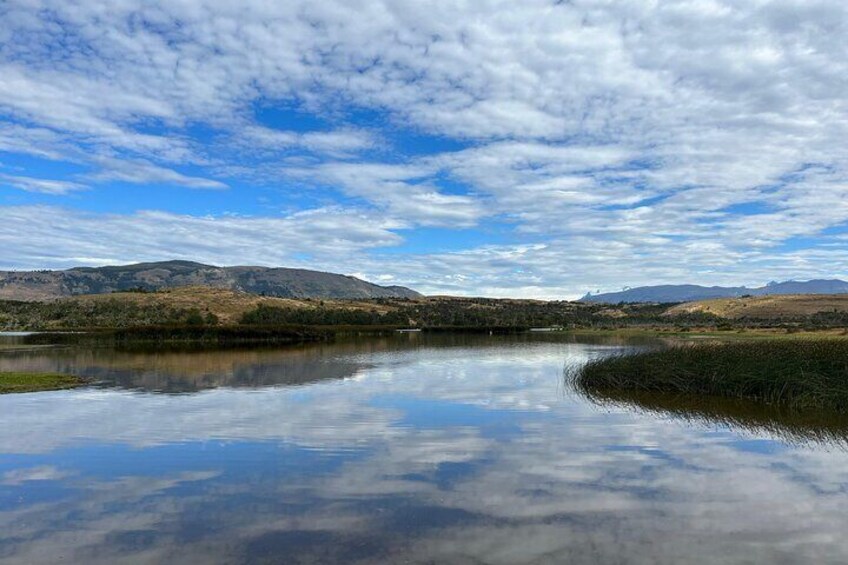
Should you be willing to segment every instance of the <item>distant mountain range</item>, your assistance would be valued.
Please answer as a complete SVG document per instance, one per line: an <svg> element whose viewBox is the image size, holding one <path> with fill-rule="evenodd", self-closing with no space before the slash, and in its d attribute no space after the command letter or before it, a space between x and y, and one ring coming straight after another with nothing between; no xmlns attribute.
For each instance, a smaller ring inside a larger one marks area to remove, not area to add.
<svg viewBox="0 0 848 565"><path fill-rule="evenodd" d="M421 297L416 291L400 286L379 286L351 276L299 269L258 267L250 266L220 267L185 261L168 261L120 266L96 267L82 267L59 271L0 271L0 299L13 300L41 300L86 294L99 294L138 289L152 291L177 287L198 285L287 298L327 298L352 299Z"/></svg>
<svg viewBox="0 0 848 565"><path fill-rule="evenodd" d="M841 294L848 293L848 281L835 280L821 280L772 282L765 286L756 288L740 287L722 287L718 286L708 287L696 285L666 285L635 287L618 292L595 294L589 293L579 300L583 302L611 303L628 302L651 302L660 303L685 302L717 298L728 298L749 295L754 296L800 294Z"/></svg>

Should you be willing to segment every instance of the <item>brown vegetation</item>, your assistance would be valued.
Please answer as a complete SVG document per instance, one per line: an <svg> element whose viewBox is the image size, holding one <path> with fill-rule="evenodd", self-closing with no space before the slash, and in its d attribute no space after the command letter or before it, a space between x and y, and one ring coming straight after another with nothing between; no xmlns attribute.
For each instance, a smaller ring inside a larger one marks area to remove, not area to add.
<svg viewBox="0 0 848 565"><path fill-rule="evenodd" d="M665 314L669 316L698 313L708 314L729 319L793 319L811 316L820 313L848 312L848 294L837 295L778 295L714 299L685 303L671 307Z"/></svg>
<svg viewBox="0 0 848 565"><path fill-rule="evenodd" d="M200 286L187 286L155 292L137 293L132 292L90 295L61 299L68 301L83 303L89 302L94 303L118 299L145 307L158 305L177 310L189 310L196 309L203 313L213 313L222 325L238 323L244 313L262 305L284 308L311 309L322 307L361 310L386 309L386 307L377 305L372 301L300 299L265 297L254 294Z"/></svg>

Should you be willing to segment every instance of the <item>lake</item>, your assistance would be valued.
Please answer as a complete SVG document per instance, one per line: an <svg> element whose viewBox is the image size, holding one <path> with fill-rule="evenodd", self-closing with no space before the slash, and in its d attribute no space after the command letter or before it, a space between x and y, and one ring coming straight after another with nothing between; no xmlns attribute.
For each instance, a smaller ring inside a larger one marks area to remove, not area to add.
<svg viewBox="0 0 848 565"><path fill-rule="evenodd" d="M563 371L594 357L615 354L644 344L546 334L507 336L401 334L391 337L278 348L206 350L121 350L90 348L7 350L0 355L0 370L66 371L95 379L97 383L77 390L0 396L0 563L27 563L810 563L848 563L848 456L846 426L837 419L730 403L654 398L588 400L568 386Z"/></svg>

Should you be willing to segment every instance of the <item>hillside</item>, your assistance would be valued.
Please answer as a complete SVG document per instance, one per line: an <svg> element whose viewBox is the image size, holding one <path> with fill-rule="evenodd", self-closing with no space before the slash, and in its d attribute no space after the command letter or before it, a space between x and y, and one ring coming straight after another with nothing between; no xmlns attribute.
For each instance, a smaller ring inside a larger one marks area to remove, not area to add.
<svg viewBox="0 0 848 565"><path fill-rule="evenodd" d="M77 295L104 294L135 289L150 291L189 286L201 286L285 298L322 298L357 299L380 298L409 298L421 295L406 287L376 285L351 276L299 269L256 267L251 266L219 267L184 261L170 261L120 266L75 268L63 271L0 271L0 300L46 300Z"/></svg>
<svg viewBox="0 0 848 565"><path fill-rule="evenodd" d="M848 313L848 294L824 295L779 295L737 298L727 298L698 301L681 304L671 307L665 314L670 316L699 313L708 314L732 320L746 319L759 320L798 319L820 314Z"/></svg>
<svg viewBox="0 0 848 565"><path fill-rule="evenodd" d="M690 302L718 298L727 298L751 296L791 295L800 294L815 295L848 293L848 282L837 280L812 280L808 281L795 281L773 282L761 287L724 287L718 286L708 287L697 285L664 285L637 287L624 290L620 292L593 294L589 293L579 300L583 302L610 303L614 304L623 302L628 303L648 302L657 303Z"/></svg>
<svg viewBox="0 0 848 565"><path fill-rule="evenodd" d="M148 293L129 292L72 297L64 299L74 302L81 306L100 304L115 301L134 304L141 308L167 308L173 310L197 310L214 314L222 325L238 323L245 312L255 309L260 305L288 309L304 309L308 310L320 308L377 311L383 313L389 309L369 301L344 300L330 299L323 300L301 299L292 299L262 296L248 293L197 286L183 287Z"/></svg>
<svg viewBox="0 0 848 565"><path fill-rule="evenodd" d="M614 309L601 305L559 301L551 302L532 300L442 297L357 299L302 299L269 297L222 289L194 286L151 292L125 292L67 297L43 301L0 301L0 330L30 330L143 327L148 326L219 326L249 325L270 326L347 326L356 325L441 328L458 327L486 329L507 327L520 328L551 326L576 327L607 327L624 323L646 323L660 319L665 307L652 305L635 305Z"/></svg>
<svg viewBox="0 0 848 565"><path fill-rule="evenodd" d="M64 327L118 327L182 322L194 312L214 320L216 324L227 325L239 323L244 314L261 306L283 309L290 311L306 311L320 309L372 312L383 314L392 309L370 301L345 300L291 299L270 297L223 289L194 286L170 289L154 292L123 292L67 297L50 301L12 302L0 302L0 327L40 327L46 329L56 329Z"/></svg>
<svg viewBox="0 0 848 565"><path fill-rule="evenodd" d="M823 329L848 327L848 295L788 295L697 301L669 307L663 304L625 304L612 307L606 304L556 301L446 297L356 299L311 299L270 297L223 289L195 286L152 292L133 291L68 297L44 301L0 301L0 330L48 330L102 328L129 328L174 326L233 327L239 326L292 327L368 326L438 328L474 328L481 331L502 328L560 327L569 329L586 328L605 329L650 327L699 328L730 324L735 327L781 327L787 324Z"/></svg>

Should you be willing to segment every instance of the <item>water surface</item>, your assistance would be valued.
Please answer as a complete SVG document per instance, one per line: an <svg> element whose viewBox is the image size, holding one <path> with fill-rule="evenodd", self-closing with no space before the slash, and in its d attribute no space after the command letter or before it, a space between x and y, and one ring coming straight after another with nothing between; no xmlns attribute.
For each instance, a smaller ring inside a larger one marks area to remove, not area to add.
<svg viewBox="0 0 848 565"><path fill-rule="evenodd" d="M620 352L628 343L587 343L557 336L487 337L406 335L352 342L268 349L201 351L124 351L74 348L5 351L0 357L0 371L21 369L71 372L93 378L97 384L78 390L0 396L0 562L19 563L334 563L587 563L848 562L848 461L842 424L719 403L693 408L673 399L615 398L600 404L583 398L563 383L563 368L592 357Z"/></svg>

